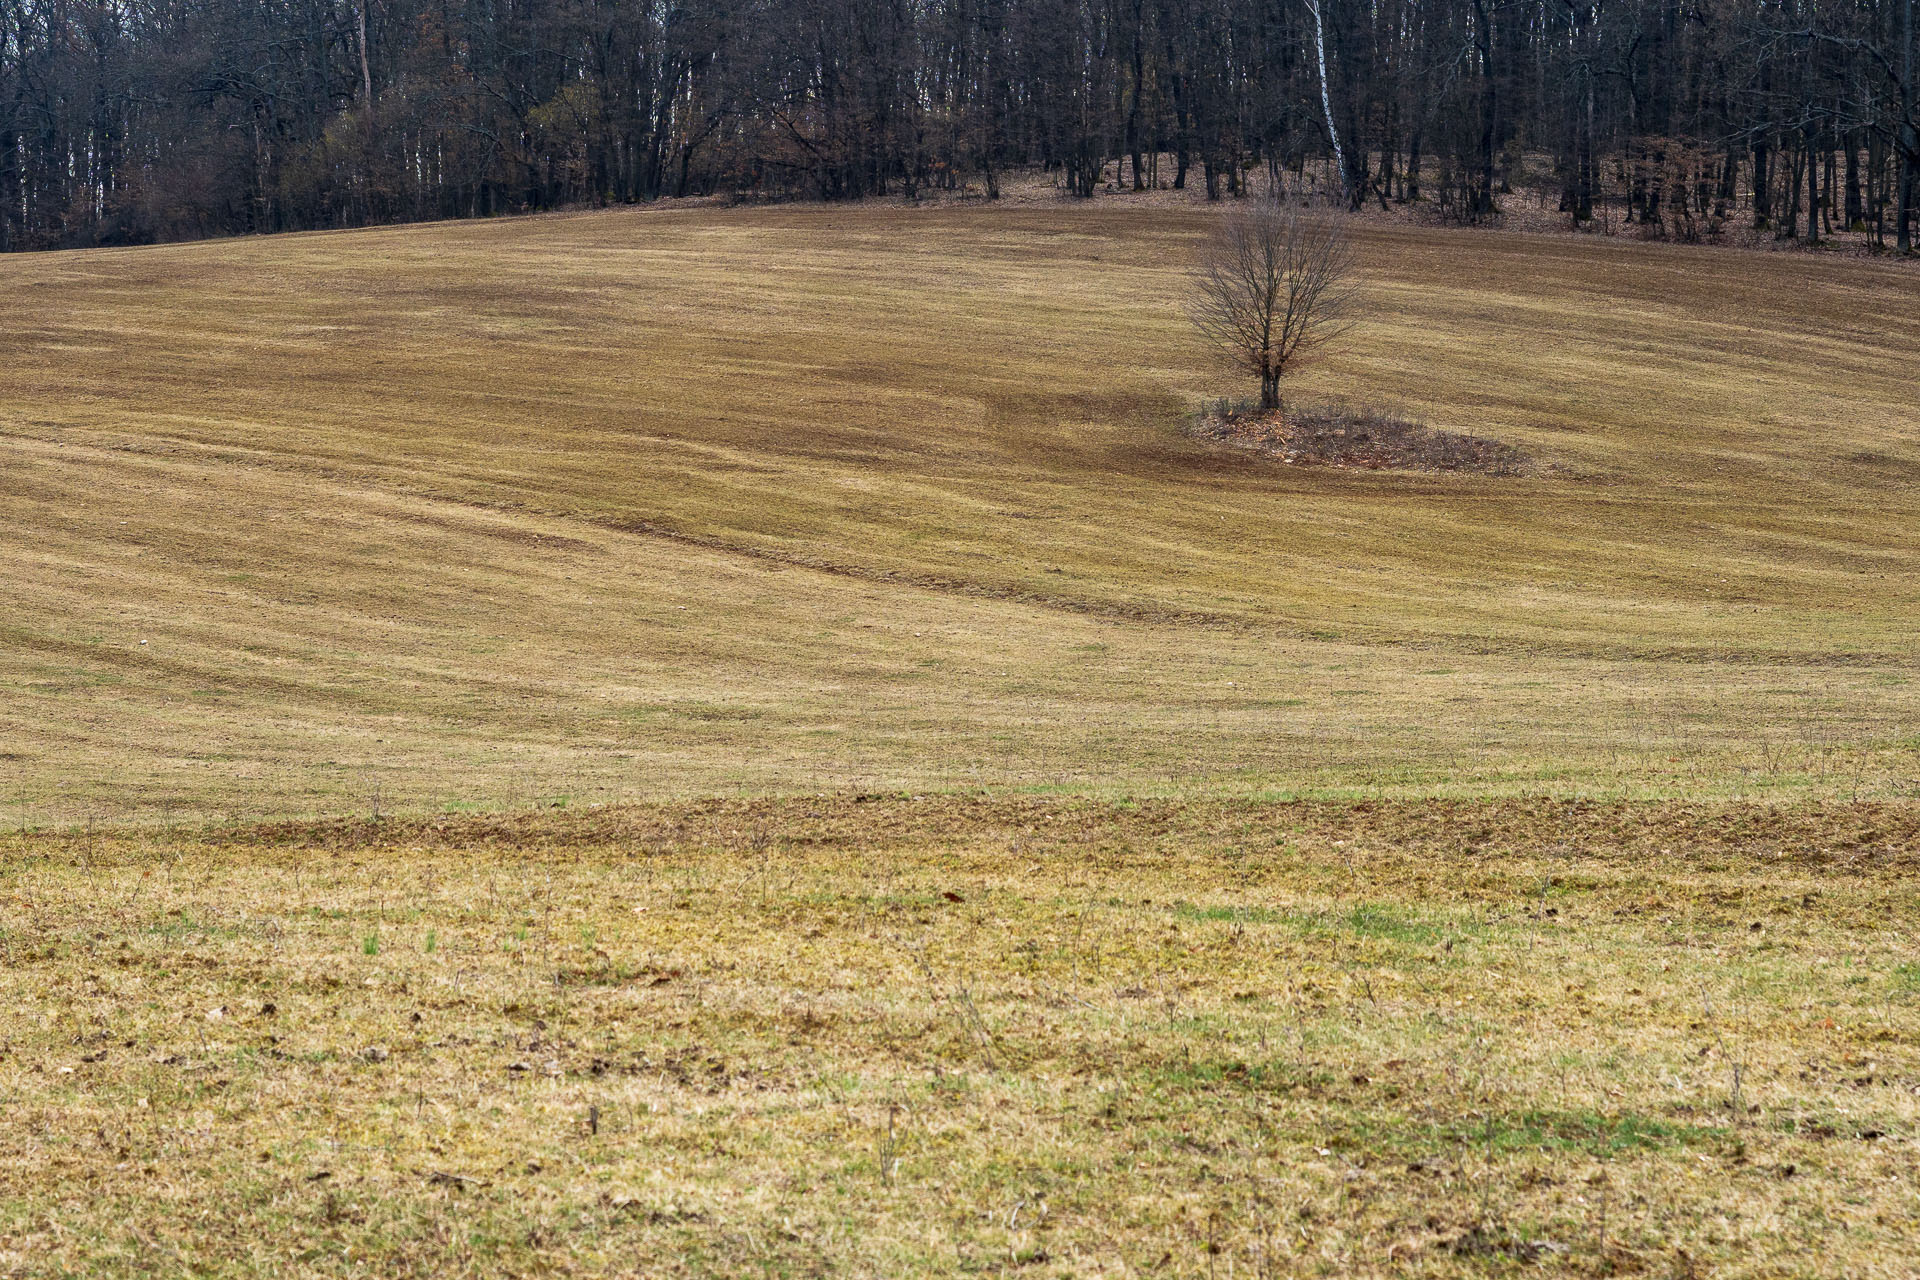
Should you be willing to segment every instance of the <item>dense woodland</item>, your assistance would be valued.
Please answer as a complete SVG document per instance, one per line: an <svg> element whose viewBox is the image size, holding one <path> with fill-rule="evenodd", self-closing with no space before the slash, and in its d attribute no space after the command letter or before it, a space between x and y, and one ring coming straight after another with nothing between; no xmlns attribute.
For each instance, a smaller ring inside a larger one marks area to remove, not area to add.
<svg viewBox="0 0 1920 1280"><path fill-rule="evenodd" d="M41 248L462 216L685 195L844 199L948 189L994 197L1007 173L1042 166L1072 195L1090 196L1103 184L1192 188L1230 199L1253 184L1325 191L1352 204L1404 202L1460 222L1496 219L1521 170L1549 181L1571 226L1593 218L1597 201L1647 233L1698 238L1736 221L1800 239L1864 228L1875 243L1908 248L1920 153L1913 0L700 0L0 0L0 249Z"/></svg>

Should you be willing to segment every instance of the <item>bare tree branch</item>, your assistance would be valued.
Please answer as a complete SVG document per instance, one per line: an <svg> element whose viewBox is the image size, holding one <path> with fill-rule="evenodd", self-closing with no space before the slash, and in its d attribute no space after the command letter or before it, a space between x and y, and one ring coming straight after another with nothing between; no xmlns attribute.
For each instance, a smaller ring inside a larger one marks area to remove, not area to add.
<svg viewBox="0 0 1920 1280"><path fill-rule="evenodd" d="M1278 386L1286 371L1347 334L1356 322L1357 290L1353 280L1355 257L1342 226L1333 219L1313 216L1295 208L1269 204L1228 214L1200 253L1193 274L1192 320L1230 364L1260 380L1262 410L1280 408Z"/></svg>

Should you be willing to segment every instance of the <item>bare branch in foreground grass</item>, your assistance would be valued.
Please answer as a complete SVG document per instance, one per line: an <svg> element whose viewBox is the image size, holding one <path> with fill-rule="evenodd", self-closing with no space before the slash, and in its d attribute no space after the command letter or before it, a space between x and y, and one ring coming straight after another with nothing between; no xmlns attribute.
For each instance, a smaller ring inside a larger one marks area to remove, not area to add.
<svg viewBox="0 0 1920 1280"><path fill-rule="evenodd" d="M1351 278L1356 260L1341 224L1274 203L1228 214L1202 250L1194 271L1190 315L1197 327L1232 365L1259 379L1262 411L1280 409L1279 384L1289 367L1348 333L1354 325L1358 292Z"/></svg>

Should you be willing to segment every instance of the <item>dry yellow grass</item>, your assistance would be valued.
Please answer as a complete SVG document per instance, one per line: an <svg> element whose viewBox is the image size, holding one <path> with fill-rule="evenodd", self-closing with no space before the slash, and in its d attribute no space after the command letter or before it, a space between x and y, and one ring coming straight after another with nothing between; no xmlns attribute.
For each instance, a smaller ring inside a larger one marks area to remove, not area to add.
<svg viewBox="0 0 1920 1280"><path fill-rule="evenodd" d="M1914 273L1887 266L1503 236L1373 230L1363 244L1375 320L1302 386L1522 444L1545 468L1511 480L1306 471L1209 451L1180 434L1182 413L1222 389L1179 312L1181 265L1205 215L1031 208L620 213L4 260L0 269L0 1026L0 1272L28 1275L1031 1275L1907 1274L1918 1248L1913 607L1920 582ZM570 814L208 826L204 818L528 805ZM610 803L742 791L834 796Z"/></svg>
<svg viewBox="0 0 1920 1280"><path fill-rule="evenodd" d="M1374 321L1300 385L1520 443L1557 470L1522 481L1307 472L1213 454L1178 434L1185 409L1233 386L1209 367L1180 311L1181 269L1203 215L1033 208L626 212L11 259L0 263L0 795L10 827L138 816L330 812L880 786L1333 793L1895 795L1913 777L1917 276L1890 265L1465 233L1374 231L1362 244Z"/></svg>
<svg viewBox="0 0 1920 1280"><path fill-rule="evenodd" d="M0 1272L23 1275L1365 1276L1386 1275L1908 1276L1920 1246L1920 960L1914 949L1920 808L1414 803L1344 805L935 799L697 803L560 816L233 831L219 844L164 835L0 837Z"/></svg>

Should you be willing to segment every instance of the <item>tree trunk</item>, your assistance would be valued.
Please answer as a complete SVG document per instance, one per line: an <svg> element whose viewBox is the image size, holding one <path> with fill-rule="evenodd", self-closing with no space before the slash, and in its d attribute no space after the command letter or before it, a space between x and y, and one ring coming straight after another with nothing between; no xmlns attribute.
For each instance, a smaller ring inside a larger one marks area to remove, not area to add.
<svg viewBox="0 0 1920 1280"><path fill-rule="evenodd" d="M1276 372L1262 375L1261 384L1261 394L1259 407L1262 412L1277 411L1282 407L1278 391L1279 376Z"/></svg>
<svg viewBox="0 0 1920 1280"><path fill-rule="evenodd" d="M1801 171L1802 159L1797 153L1790 167L1786 182L1787 206L1784 212L1784 219L1777 233L1777 239L1795 239L1798 234L1798 218L1801 187Z"/></svg>
<svg viewBox="0 0 1920 1280"><path fill-rule="evenodd" d="M1916 145L1913 133L1908 130L1908 147L1902 149L1899 166L1896 229L1896 247L1901 254L1912 250L1912 222L1915 211L1916 191L1915 158L1913 152Z"/></svg>
<svg viewBox="0 0 1920 1280"><path fill-rule="evenodd" d="M1821 161L1814 138L1810 130L1805 140L1806 152L1806 171L1808 206L1808 229L1806 238L1808 243L1817 245L1820 241L1820 217L1821 207L1819 178Z"/></svg>
<svg viewBox="0 0 1920 1280"><path fill-rule="evenodd" d="M16 133L12 127L0 129L0 253L10 252L13 247L11 230L13 220L20 205L19 190L19 168Z"/></svg>
<svg viewBox="0 0 1920 1280"><path fill-rule="evenodd" d="M1898 250L1904 254L1912 249L1912 224L1916 194L1916 164L1920 164L1920 131L1916 130L1914 0L1904 0L1901 35L1901 107L1898 190L1896 196L1896 237Z"/></svg>
<svg viewBox="0 0 1920 1280"><path fill-rule="evenodd" d="M1490 19L1484 0L1474 0L1473 4L1483 83L1483 110L1480 155L1481 170L1477 190L1473 196L1473 213L1477 217L1491 216L1494 211L1494 184L1497 132L1497 81L1494 75Z"/></svg>
<svg viewBox="0 0 1920 1280"><path fill-rule="evenodd" d="M1343 152L1331 104L1327 69L1326 46L1322 8L1323 0L1308 0L1314 24L1314 36L1324 120L1331 144L1336 172L1342 184L1343 194L1351 198L1351 192L1347 190L1348 178Z"/></svg>
<svg viewBox="0 0 1920 1280"><path fill-rule="evenodd" d="M363 103L370 115L374 100L368 44L367 23L367 5L370 0L360 0L357 9L358 39L358 50L363 89Z"/></svg>
<svg viewBox="0 0 1920 1280"><path fill-rule="evenodd" d="M1173 106L1175 133L1175 174L1172 185L1174 190L1184 190L1190 163L1191 124L1192 120L1188 101L1187 78L1176 68L1169 72L1168 84ZM1174 65L1175 53L1170 42L1167 57L1170 66Z"/></svg>
<svg viewBox="0 0 1920 1280"><path fill-rule="evenodd" d="M1845 181L1845 217L1846 229L1851 230L1863 229L1865 225L1865 210L1858 159L1858 138L1850 133L1844 138L1845 154L1844 159Z"/></svg>
<svg viewBox="0 0 1920 1280"><path fill-rule="evenodd" d="M1129 108L1126 123L1126 147L1131 159L1133 174L1133 190L1137 192L1145 189L1142 168L1142 149L1140 124L1142 95L1144 83L1143 16L1141 0L1136 0L1133 13L1132 80Z"/></svg>

